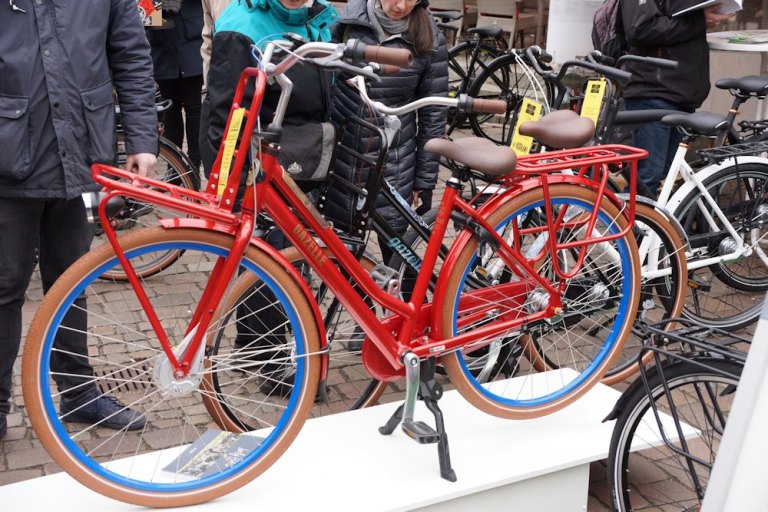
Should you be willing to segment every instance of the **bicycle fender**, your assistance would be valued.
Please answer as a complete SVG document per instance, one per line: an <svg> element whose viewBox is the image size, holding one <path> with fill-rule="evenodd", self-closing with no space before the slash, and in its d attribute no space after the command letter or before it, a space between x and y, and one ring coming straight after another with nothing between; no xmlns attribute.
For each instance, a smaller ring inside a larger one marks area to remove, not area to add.
<svg viewBox="0 0 768 512"><path fill-rule="evenodd" d="M308 285L294 265L290 263L280 250L276 249L261 239L252 236L250 245L264 252L288 272L307 297L314 297ZM190 229L201 229L234 235L234 229L230 226L201 219L191 218L174 218L159 220L161 226L167 229L185 228ZM327 349L328 339L323 319L316 302L312 300L309 302L313 312L320 336L320 350L323 356L321 360L321 381L326 380L328 365Z"/></svg>
<svg viewBox="0 0 768 512"><path fill-rule="evenodd" d="M768 159L754 156L745 156L747 157L729 158L724 160L719 163L707 166L694 173L700 181L704 181L717 172L723 169L737 165L752 164L768 165ZM672 195L665 208L670 212L675 213L677 209L688 194L697 187L692 181L687 181Z"/></svg>
<svg viewBox="0 0 768 512"><path fill-rule="evenodd" d="M663 216L672 226L684 244L684 251L688 252L690 249L689 239L688 235L683 228L679 220L666 209L654 200L644 196L636 195L636 203L640 203L650 207ZM626 201L629 199L629 194L624 193L616 194L616 196L619 200Z"/></svg>

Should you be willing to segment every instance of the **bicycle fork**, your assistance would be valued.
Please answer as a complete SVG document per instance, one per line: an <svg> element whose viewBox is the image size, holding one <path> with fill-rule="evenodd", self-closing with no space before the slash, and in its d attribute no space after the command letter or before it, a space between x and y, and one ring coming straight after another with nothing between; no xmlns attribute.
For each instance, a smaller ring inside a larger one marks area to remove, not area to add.
<svg viewBox="0 0 768 512"><path fill-rule="evenodd" d="M444 426L443 414L436 402L442 397L443 391L442 386L434 379L436 363L435 357L421 362L415 354L408 352L403 357L406 375L406 398L385 425L379 428L379 432L384 435L389 435L393 433L398 424L402 423L402 431L420 444L437 444L441 477L454 483L457 479L456 475L451 466L447 436ZM422 399L429 410L435 417L435 430L423 421L414 421L415 406L417 398Z"/></svg>

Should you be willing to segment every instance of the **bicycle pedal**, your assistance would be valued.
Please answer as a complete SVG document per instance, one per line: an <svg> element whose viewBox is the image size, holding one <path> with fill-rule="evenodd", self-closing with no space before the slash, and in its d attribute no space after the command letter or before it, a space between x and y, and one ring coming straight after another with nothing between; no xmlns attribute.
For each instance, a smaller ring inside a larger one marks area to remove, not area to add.
<svg viewBox="0 0 768 512"><path fill-rule="evenodd" d="M404 423L402 425L402 429L408 436L416 441L420 444L431 444L438 443L440 439L440 434L427 424L421 421L417 421L408 424Z"/></svg>
<svg viewBox="0 0 768 512"><path fill-rule="evenodd" d="M699 282L689 278L688 283L688 287L696 291L700 291L704 293L709 293L711 290L711 285Z"/></svg>

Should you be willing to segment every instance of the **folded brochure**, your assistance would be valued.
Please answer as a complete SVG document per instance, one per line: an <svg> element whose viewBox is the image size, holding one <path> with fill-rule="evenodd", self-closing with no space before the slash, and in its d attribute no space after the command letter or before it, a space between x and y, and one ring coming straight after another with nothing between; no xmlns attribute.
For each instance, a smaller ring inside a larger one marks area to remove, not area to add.
<svg viewBox="0 0 768 512"><path fill-rule="evenodd" d="M716 4L721 4L715 12L719 14L730 14L738 11L742 9L742 0L707 0L697 3L692 6L681 10L673 14L672 17L675 17L691 11L704 8Z"/></svg>
<svg viewBox="0 0 768 512"><path fill-rule="evenodd" d="M240 462L261 444L264 439L247 434L239 434L213 429L209 429L190 445L175 459L162 470L195 479L199 479L216 474Z"/></svg>

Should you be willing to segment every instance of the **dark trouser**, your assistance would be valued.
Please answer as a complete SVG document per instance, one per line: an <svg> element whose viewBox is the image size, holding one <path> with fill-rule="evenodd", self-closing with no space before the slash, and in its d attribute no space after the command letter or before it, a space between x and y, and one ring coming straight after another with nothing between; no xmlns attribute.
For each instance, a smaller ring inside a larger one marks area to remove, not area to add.
<svg viewBox="0 0 768 512"><path fill-rule="evenodd" d="M89 249L93 234L93 226L87 223L82 199L67 200L22 199L0 198L0 414L9 412L12 382L12 369L19 350L22 322L22 308L27 290L35 265L35 249L39 250L39 263L44 293L48 290L59 276L75 261ZM65 390L83 383L84 379L70 376L75 375L90 376L93 372L85 359L54 353L51 360L52 371L69 376L55 378L60 390ZM73 331L62 332L56 339L56 347L65 352L87 354L85 335L79 334L84 331L86 320L84 310L68 315L64 322L75 327ZM83 387L79 387L78 394L87 390ZM85 306L84 299L80 299L81 305Z"/></svg>
<svg viewBox="0 0 768 512"><path fill-rule="evenodd" d="M169 140L181 148L184 140L185 131L188 148L188 154L194 165L199 169L201 161L199 141L200 137L201 101L201 91L203 83L203 76L198 76L165 80L157 80L157 84L164 99L172 99L173 105L163 113L164 129L163 135ZM182 108L185 113L182 117Z"/></svg>
<svg viewBox="0 0 768 512"><path fill-rule="evenodd" d="M282 346L286 344L286 331L285 324L287 320L283 308L274 304L278 298L259 281L259 293L254 293L237 308L237 327L236 347L262 348L272 346ZM263 239L273 247L279 250L289 247L291 244L279 230L271 230ZM267 353L265 359L284 356Z"/></svg>
<svg viewBox="0 0 768 512"><path fill-rule="evenodd" d="M682 139L682 134L674 127L662 123L656 122L634 129L632 134L633 146L649 151L649 157L638 162L638 176L657 196L660 183L666 176L678 147ZM652 98L636 98L632 99L625 99L625 110L672 109L693 113L693 109L672 103L662 99Z"/></svg>

